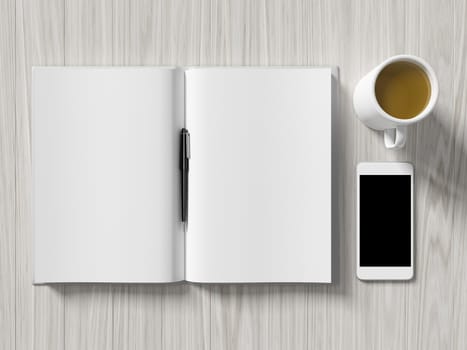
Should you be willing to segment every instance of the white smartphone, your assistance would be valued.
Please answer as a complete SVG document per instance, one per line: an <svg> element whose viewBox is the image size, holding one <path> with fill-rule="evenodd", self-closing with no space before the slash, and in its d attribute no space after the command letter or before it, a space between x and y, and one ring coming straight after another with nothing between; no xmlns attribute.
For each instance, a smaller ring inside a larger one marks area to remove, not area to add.
<svg viewBox="0 0 467 350"><path fill-rule="evenodd" d="M414 273L414 243L413 220L413 167L410 163L400 162L374 162L357 164L357 278L364 280L407 280L412 278Z"/></svg>

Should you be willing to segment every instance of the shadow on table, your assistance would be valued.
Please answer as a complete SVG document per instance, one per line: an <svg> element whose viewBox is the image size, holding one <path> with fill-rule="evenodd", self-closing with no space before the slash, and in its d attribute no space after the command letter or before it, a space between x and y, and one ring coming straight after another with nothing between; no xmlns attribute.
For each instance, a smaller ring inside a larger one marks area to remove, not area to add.
<svg viewBox="0 0 467 350"><path fill-rule="evenodd" d="M455 121L454 125L450 126L440 113L435 113L430 117L419 125L417 132L416 165L415 174L416 178L427 181L429 187L428 192L431 205L440 200L444 208L448 207L450 201L454 200L454 205L467 203L467 147L464 137L466 125L462 123L466 116L458 115L454 116Z"/></svg>

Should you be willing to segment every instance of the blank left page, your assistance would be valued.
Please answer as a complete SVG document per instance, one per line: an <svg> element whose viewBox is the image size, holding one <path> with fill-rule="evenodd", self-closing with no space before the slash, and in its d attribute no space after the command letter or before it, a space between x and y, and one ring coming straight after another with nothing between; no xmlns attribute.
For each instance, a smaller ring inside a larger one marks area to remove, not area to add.
<svg viewBox="0 0 467 350"><path fill-rule="evenodd" d="M182 71L172 68L117 67L113 68L81 67L37 67L33 69L32 92L33 223L34 227L34 283L87 282L143 283L171 282L184 279L184 235L179 216L178 132L183 126L184 77Z"/></svg>

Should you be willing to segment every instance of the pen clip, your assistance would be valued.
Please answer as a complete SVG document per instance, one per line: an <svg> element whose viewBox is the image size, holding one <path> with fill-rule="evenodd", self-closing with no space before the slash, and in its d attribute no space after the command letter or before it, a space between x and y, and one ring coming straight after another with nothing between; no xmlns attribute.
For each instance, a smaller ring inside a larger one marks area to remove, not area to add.
<svg viewBox="0 0 467 350"><path fill-rule="evenodd" d="M190 135L188 131L187 130L184 136L185 138L185 155L186 159L190 159L191 158L190 145Z"/></svg>
<svg viewBox="0 0 467 350"><path fill-rule="evenodd" d="M188 166L188 161L190 158L190 135L187 129L183 128L180 133L180 168L181 170L185 170Z"/></svg>

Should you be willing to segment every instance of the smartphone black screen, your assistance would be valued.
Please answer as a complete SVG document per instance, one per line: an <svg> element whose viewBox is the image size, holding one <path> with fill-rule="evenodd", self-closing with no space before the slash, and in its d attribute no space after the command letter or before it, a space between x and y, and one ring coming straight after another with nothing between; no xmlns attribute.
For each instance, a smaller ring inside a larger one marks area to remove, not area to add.
<svg viewBox="0 0 467 350"><path fill-rule="evenodd" d="M373 267L402 267L411 266L411 195L411 175L360 175L360 266Z"/></svg>

